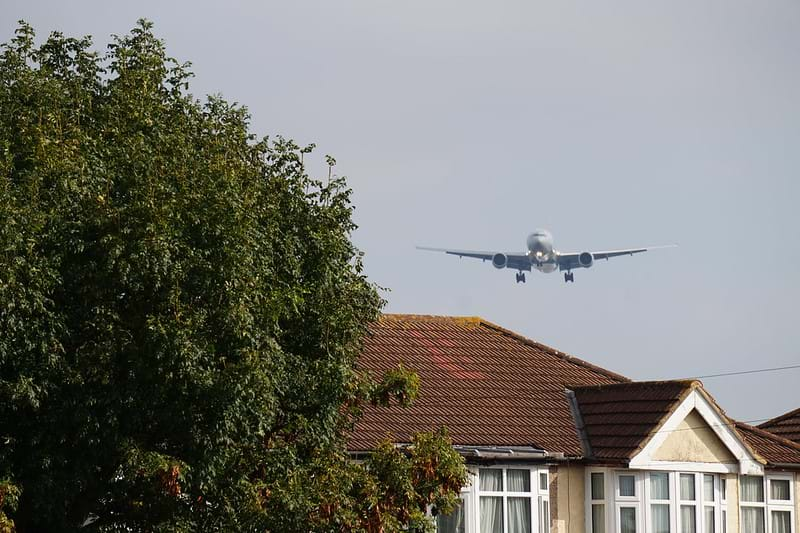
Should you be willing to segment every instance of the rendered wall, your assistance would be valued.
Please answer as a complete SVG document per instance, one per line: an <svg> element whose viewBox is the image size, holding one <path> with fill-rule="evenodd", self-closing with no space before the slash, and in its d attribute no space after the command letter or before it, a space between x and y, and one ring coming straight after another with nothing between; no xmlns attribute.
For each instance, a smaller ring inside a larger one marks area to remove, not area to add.
<svg viewBox="0 0 800 533"><path fill-rule="evenodd" d="M585 471L583 466L576 465L562 466L551 467L550 472L551 477L550 492L551 520L551 533L584 533L585 525Z"/></svg>
<svg viewBox="0 0 800 533"><path fill-rule="evenodd" d="M736 459L703 418L697 411L693 410L687 416L667 438L662 445L653 455L653 460L668 461L718 463L727 463L736 462Z"/></svg>

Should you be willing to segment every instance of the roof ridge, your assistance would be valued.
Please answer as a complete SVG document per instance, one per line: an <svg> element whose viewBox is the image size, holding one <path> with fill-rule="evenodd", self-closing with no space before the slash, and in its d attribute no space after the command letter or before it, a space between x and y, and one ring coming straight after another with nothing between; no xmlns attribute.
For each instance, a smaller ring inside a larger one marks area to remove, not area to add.
<svg viewBox="0 0 800 533"><path fill-rule="evenodd" d="M765 438L770 439L780 444L788 446L800 452L800 444L760 428L740 421L732 420L733 424L737 427L740 427L746 431L750 431Z"/></svg>
<svg viewBox="0 0 800 533"><path fill-rule="evenodd" d="M616 380L622 383L628 383L633 380L625 376L593 364L589 362L556 349L550 346L534 340L500 326L481 317L474 317L480 320L481 325L488 328L510 337L526 345L538 348L564 361L590 370L594 372Z"/></svg>
<svg viewBox="0 0 800 533"><path fill-rule="evenodd" d="M790 418L794 416L800 416L800 408L798 408L773 418L755 426L760 429L764 429L767 426L781 422L786 419Z"/></svg>
<svg viewBox="0 0 800 533"><path fill-rule="evenodd" d="M604 384L588 385L582 385L573 387L569 387L573 390L580 390L597 389L617 387L629 387L663 385L671 385L680 384L688 388L703 388L703 384L700 380L692 379L676 379L674 380L655 380L643 381L631 380L624 382Z"/></svg>

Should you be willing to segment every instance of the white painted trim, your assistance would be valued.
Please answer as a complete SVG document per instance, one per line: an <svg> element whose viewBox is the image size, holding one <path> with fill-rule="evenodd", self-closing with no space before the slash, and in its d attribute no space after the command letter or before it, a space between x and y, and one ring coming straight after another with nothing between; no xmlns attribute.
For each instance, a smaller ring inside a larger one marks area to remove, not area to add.
<svg viewBox="0 0 800 533"><path fill-rule="evenodd" d="M733 471L740 474L753 475L763 475L763 465L757 460L714 406L697 389L693 389L681 403L675 408L671 414L641 451L632 458L629 464L630 468L641 469L659 469L659 463L663 467L669 462L653 460L653 456L660 448L669 436L689 414L692 410L696 410L731 453L738 460L738 469ZM688 463L681 463L680 467L675 469L687 470ZM723 470L701 470L708 472L732 472L727 469Z"/></svg>
<svg viewBox="0 0 800 533"><path fill-rule="evenodd" d="M694 462L660 461L654 461L643 467L637 466L631 466L631 469L642 470L673 471L704 473L739 473L739 463L716 463Z"/></svg>

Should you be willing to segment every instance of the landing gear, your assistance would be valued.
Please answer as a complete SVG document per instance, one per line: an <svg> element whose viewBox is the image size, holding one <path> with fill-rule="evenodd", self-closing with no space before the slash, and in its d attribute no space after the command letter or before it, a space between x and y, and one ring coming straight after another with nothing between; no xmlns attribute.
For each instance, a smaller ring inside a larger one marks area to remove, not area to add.
<svg viewBox="0 0 800 533"><path fill-rule="evenodd" d="M521 272L520 272L516 274L516 282L519 283L525 283L526 281L525 273Z"/></svg>
<svg viewBox="0 0 800 533"><path fill-rule="evenodd" d="M574 274L570 272L568 272L564 274L565 283L566 282L574 282Z"/></svg>

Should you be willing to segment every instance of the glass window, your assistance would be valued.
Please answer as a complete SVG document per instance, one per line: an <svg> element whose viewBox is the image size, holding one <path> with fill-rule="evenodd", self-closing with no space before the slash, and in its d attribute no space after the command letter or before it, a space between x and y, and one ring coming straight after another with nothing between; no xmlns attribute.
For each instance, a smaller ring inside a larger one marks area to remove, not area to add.
<svg viewBox="0 0 800 533"><path fill-rule="evenodd" d="M618 475L619 483L619 492L620 496L631 497L636 497L635 486L635 476L631 475Z"/></svg>
<svg viewBox="0 0 800 533"><path fill-rule="evenodd" d="M620 529L621 533L636 533L636 509L633 507L620 507Z"/></svg>
<svg viewBox="0 0 800 533"><path fill-rule="evenodd" d="M605 498L604 491L604 473L591 473L591 500L602 500Z"/></svg>
<svg viewBox="0 0 800 533"><path fill-rule="evenodd" d="M681 500L689 501L693 501L696 499L695 494L695 474L680 474L680 496Z"/></svg>
<svg viewBox="0 0 800 533"><path fill-rule="evenodd" d="M724 501L726 500L727 488L727 480L726 476L723 475L720 479L720 486L721 500Z"/></svg>
<svg viewBox="0 0 800 533"><path fill-rule="evenodd" d="M765 533L764 509L759 507L742 507L742 525L741 523L742 533Z"/></svg>
<svg viewBox="0 0 800 533"><path fill-rule="evenodd" d="M707 533L714 533L715 529L715 508L712 506L704 506L704 531Z"/></svg>
<svg viewBox="0 0 800 533"><path fill-rule="evenodd" d="M506 473L507 476L508 492L530 492L530 470L514 469L508 469Z"/></svg>
<svg viewBox="0 0 800 533"><path fill-rule="evenodd" d="M508 497L508 533L531 533L531 502L530 498L524 497Z"/></svg>
<svg viewBox="0 0 800 533"><path fill-rule="evenodd" d="M550 522L549 501L541 497L539 498L540 514L541 519L540 522L540 533L549 533L550 529Z"/></svg>
<svg viewBox="0 0 800 533"><path fill-rule="evenodd" d="M740 478L741 482L741 500L744 502L763 502L764 498L763 477L759 476L743 476Z"/></svg>
<svg viewBox="0 0 800 533"><path fill-rule="evenodd" d="M714 476L706 474L703 477L703 498L705 502L711 502L715 501L714 480Z"/></svg>
<svg viewBox="0 0 800 533"><path fill-rule="evenodd" d="M544 491L548 491L549 489L548 478L548 474L545 472L540 472L539 475L539 490Z"/></svg>
<svg viewBox="0 0 800 533"><path fill-rule="evenodd" d="M670 533L670 508L669 504L651 504L652 529L652 533Z"/></svg>
<svg viewBox="0 0 800 533"><path fill-rule="evenodd" d="M696 533L696 507L692 505L682 505L680 508L680 517L681 533Z"/></svg>
<svg viewBox="0 0 800 533"><path fill-rule="evenodd" d="M496 496L480 496L480 529L481 533L494 533L503 531L503 498Z"/></svg>
<svg viewBox="0 0 800 533"><path fill-rule="evenodd" d="M463 500L461 503L454 511L447 515L439 514L436 519L437 533L465 533L466 529Z"/></svg>
<svg viewBox="0 0 800 533"><path fill-rule="evenodd" d="M601 504L593 504L591 517L592 523L592 533L605 533L605 505Z"/></svg>
<svg viewBox="0 0 800 533"><path fill-rule="evenodd" d="M772 533L791 533L791 511L771 511L771 517Z"/></svg>
<svg viewBox="0 0 800 533"><path fill-rule="evenodd" d="M499 492L503 491L503 476L502 478L503 471L500 469L479 469L480 487L481 491Z"/></svg>
<svg viewBox="0 0 800 533"><path fill-rule="evenodd" d="M722 510L721 515L721 532L723 533L727 533L727 512L726 510Z"/></svg>
<svg viewBox="0 0 800 533"><path fill-rule="evenodd" d="M770 487L770 498L773 500L790 501L790 481L787 479L769 479Z"/></svg>
<svg viewBox="0 0 800 533"><path fill-rule="evenodd" d="M651 499L658 500L670 500L669 481L669 473L653 473L650 473L651 489Z"/></svg>

